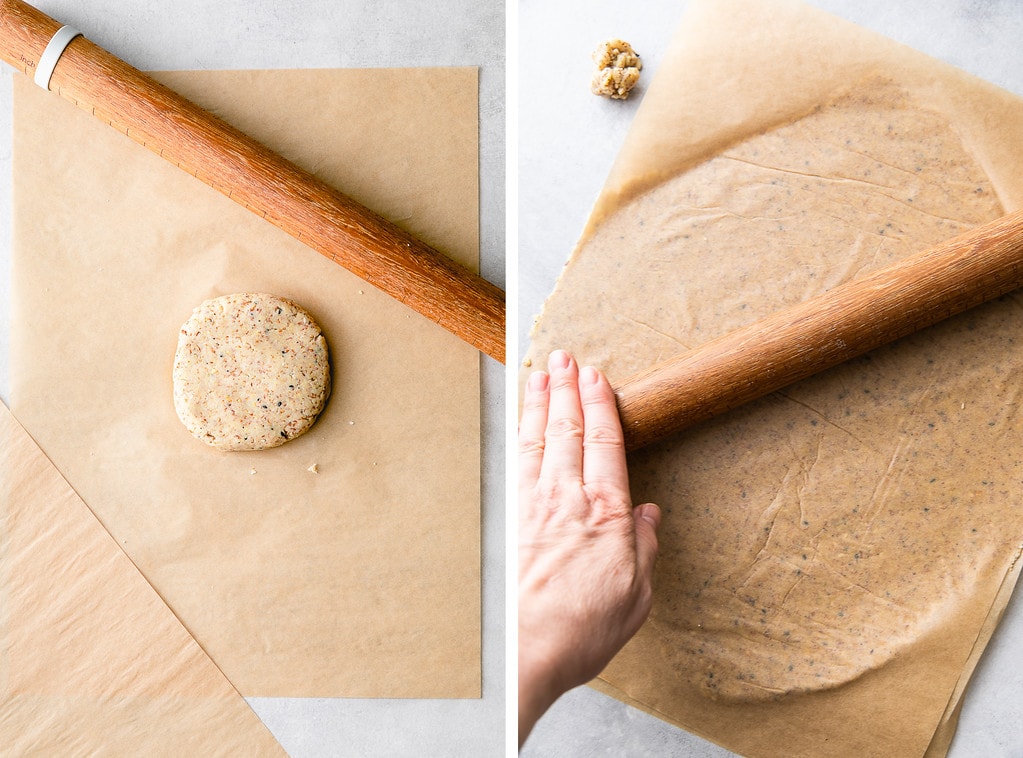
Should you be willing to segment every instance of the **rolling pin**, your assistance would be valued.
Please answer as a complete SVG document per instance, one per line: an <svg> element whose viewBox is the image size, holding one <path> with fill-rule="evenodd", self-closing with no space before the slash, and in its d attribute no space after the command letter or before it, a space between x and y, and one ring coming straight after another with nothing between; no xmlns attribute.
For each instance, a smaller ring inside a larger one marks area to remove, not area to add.
<svg viewBox="0 0 1023 758"><path fill-rule="evenodd" d="M79 106L345 268L497 360L505 361L505 308L503 290L458 265L429 246L201 108L148 77L78 34L20 0L0 0L0 57L47 88Z"/></svg>
<svg viewBox="0 0 1023 758"><path fill-rule="evenodd" d="M628 450L635 450L699 422L753 400L1023 286L1023 211L1017 211L792 307L788 307L631 376L614 387Z"/></svg>

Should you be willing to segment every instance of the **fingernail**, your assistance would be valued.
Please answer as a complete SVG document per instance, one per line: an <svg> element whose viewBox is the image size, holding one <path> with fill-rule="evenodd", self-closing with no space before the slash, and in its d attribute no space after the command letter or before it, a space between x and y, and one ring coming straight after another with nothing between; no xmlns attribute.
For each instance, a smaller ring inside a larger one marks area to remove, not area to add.
<svg viewBox="0 0 1023 758"><path fill-rule="evenodd" d="M534 371L529 377L527 383L527 388L532 392L543 392L547 390L549 381L549 376L546 372L540 371Z"/></svg>
<svg viewBox="0 0 1023 758"><path fill-rule="evenodd" d="M549 361L549 366L551 370L563 370L568 368L571 360L569 354L563 350L557 350L550 354Z"/></svg>
<svg viewBox="0 0 1023 758"><path fill-rule="evenodd" d="M594 385L598 383L600 375L595 367L587 366L580 369L580 384L585 385Z"/></svg>

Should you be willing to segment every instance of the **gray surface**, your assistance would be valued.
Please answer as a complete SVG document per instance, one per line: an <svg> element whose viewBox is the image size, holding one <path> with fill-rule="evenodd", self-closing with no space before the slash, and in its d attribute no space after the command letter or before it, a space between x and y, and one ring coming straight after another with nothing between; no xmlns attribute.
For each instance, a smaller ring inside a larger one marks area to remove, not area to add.
<svg viewBox="0 0 1023 758"><path fill-rule="evenodd" d="M578 236L641 99L619 103L596 98L588 93L590 50L603 39L617 35L631 42L644 58L643 80L649 82L679 21L686 2L649 1L625 11L621 3L602 0L551 3L540 0L523 0L519 5L519 164L518 233L519 237L518 356L525 352L531 318L540 310ZM1023 3L1006 0L812 0L816 6L881 33L1023 95ZM602 756L722 756L730 753L585 687L566 696L540 721L522 753L525 758ZM951 754L955 758L1023 757L1023 601L1017 591L970 687Z"/></svg>
<svg viewBox="0 0 1023 758"><path fill-rule="evenodd" d="M480 65L482 270L485 277L504 287L505 85L505 8L500 0L445 0L441 7L415 0L235 0L36 0L35 6L64 23L79 27L92 40L140 69L244 69ZM484 471L483 476L483 654L484 694L482 700L328 700L261 698L249 701L293 758L320 756L486 756L504 753L504 528L503 371L493 360L483 358ZM14 70L2 65L0 72L0 225L0 400L9 401L11 141L11 86Z"/></svg>

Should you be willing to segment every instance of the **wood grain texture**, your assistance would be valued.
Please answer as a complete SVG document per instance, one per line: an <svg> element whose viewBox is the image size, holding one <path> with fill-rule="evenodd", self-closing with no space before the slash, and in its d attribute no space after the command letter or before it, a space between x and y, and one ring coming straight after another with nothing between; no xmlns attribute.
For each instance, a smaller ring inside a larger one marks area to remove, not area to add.
<svg viewBox="0 0 1023 758"><path fill-rule="evenodd" d="M1023 211L1015 212L866 276L834 288L797 306L787 308L651 367L617 384L615 390L628 448L634 450L838 364L1023 286Z"/></svg>
<svg viewBox="0 0 1023 758"><path fill-rule="evenodd" d="M284 158L80 36L69 43L50 80L50 89L202 181L497 360L505 361L505 315L504 292ZM31 77L49 40L61 24L19 0L0 0L0 57Z"/></svg>

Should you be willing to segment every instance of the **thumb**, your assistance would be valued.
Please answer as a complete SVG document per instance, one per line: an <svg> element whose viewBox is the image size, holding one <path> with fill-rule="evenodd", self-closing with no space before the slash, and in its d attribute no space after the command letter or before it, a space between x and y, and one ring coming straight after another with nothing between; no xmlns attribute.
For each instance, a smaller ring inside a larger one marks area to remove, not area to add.
<svg viewBox="0 0 1023 758"><path fill-rule="evenodd" d="M657 530L661 521L661 512L658 506L652 503L647 503L635 507L633 512L636 536L637 566L640 575L644 577L649 581L652 577L653 569L658 548Z"/></svg>

